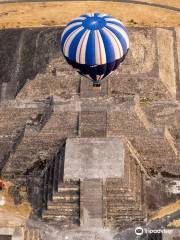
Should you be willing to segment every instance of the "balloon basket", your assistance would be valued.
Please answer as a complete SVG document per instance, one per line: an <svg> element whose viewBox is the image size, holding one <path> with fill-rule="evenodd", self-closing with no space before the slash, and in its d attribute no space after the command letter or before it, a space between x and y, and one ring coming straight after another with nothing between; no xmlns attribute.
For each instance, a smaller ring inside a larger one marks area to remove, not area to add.
<svg viewBox="0 0 180 240"><path fill-rule="evenodd" d="M101 90L101 84L93 84L93 91L98 92L102 91Z"/></svg>
<svg viewBox="0 0 180 240"><path fill-rule="evenodd" d="M96 89L101 89L101 84L98 82L93 82L93 88Z"/></svg>

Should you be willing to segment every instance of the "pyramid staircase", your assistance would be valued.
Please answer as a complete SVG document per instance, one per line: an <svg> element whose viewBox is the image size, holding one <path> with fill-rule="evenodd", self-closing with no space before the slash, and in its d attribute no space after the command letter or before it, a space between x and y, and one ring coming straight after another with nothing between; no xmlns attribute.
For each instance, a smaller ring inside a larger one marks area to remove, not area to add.
<svg viewBox="0 0 180 240"><path fill-rule="evenodd" d="M130 153L126 148L125 161L125 170L123 178L117 178L107 179L105 183L106 201L106 214L105 223L106 227L113 229L121 230L135 225L142 224L146 217L146 213L144 205L143 188L143 174L140 167L132 157Z"/></svg>
<svg viewBox="0 0 180 240"><path fill-rule="evenodd" d="M59 227L66 228L72 228L76 227L80 225L80 182L78 181L73 181L69 180L71 181L66 181L59 183L58 192L54 193L52 197L51 201L48 202L47 210L44 211L42 217L43 221L48 222L48 224L51 224Z"/></svg>
<svg viewBox="0 0 180 240"><path fill-rule="evenodd" d="M139 201L137 201L137 197L130 189L126 189L126 187L122 186L121 181L117 179L116 181L115 179L106 183L106 187L107 207L107 217L106 226L111 228L120 230L143 222L145 217L143 211L142 207Z"/></svg>

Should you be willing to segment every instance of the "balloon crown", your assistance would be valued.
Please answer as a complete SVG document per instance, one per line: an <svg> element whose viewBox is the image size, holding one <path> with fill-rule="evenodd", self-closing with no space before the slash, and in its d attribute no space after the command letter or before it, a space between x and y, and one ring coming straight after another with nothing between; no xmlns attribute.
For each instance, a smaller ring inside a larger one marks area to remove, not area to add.
<svg viewBox="0 0 180 240"><path fill-rule="evenodd" d="M105 28L106 22L103 18L98 16L94 14L93 15L93 16L86 18L82 23L83 27L90 30L98 30L103 28L104 26Z"/></svg>

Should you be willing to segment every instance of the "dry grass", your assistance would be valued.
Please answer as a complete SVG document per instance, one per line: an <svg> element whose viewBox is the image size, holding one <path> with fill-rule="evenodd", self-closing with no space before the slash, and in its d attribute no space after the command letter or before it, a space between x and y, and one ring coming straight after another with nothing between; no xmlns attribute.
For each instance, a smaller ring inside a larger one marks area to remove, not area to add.
<svg viewBox="0 0 180 240"><path fill-rule="evenodd" d="M153 220L162 218L179 210L180 208L180 200L176 201L176 202L161 208L160 210L155 212L151 214L152 216L151 220L152 219Z"/></svg>
<svg viewBox="0 0 180 240"><path fill-rule="evenodd" d="M13 184L9 182L6 182L5 185L5 189L2 191L0 191L0 197L1 201L4 200L4 204L2 205L1 203L0 208L0 227L6 226L20 226L24 225L27 219L28 219L32 209L29 203L25 202L22 203L18 205L15 205L14 200L10 194L9 195L9 190L12 185L13 187Z"/></svg>
<svg viewBox="0 0 180 240"><path fill-rule="evenodd" d="M89 12L97 12L108 13L121 20L128 26L146 26L155 27L159 26L164 27L180 26L180 13L164 9L153 7L138 5L127 4L123 3L107 2L80 2L70 2L30 3L20 3L6 4L0 5L0 28L16 28L33 27L54 26L58 26L65 25L69 21L74 18L84 13ZM163 2L159 0L158 2Z"/></svg>

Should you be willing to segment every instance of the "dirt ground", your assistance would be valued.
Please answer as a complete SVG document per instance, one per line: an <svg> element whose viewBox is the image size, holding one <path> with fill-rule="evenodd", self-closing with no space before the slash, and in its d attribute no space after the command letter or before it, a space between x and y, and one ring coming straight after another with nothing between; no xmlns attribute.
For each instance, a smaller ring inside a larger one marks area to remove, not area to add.
<svg viewBox="0 0 180 240"><path fill-rule="evenodd" d="M95 12L108 13L121 20L128 26L140 26L161 27L165 27L180 26L180 13L170 10L155 7L123 3L111 2L105 2L105 3L97 1L95 2L80 2L55 2L25 3L18 3L4 4L0 5L0 29L11 28L38 27L49 26L58 26L65 25L69 21L74 18L84 13L89 12ZM172 0L170 1L166 0L150 1L162 4L179 7L180 5L180 1Z"/></svg>

